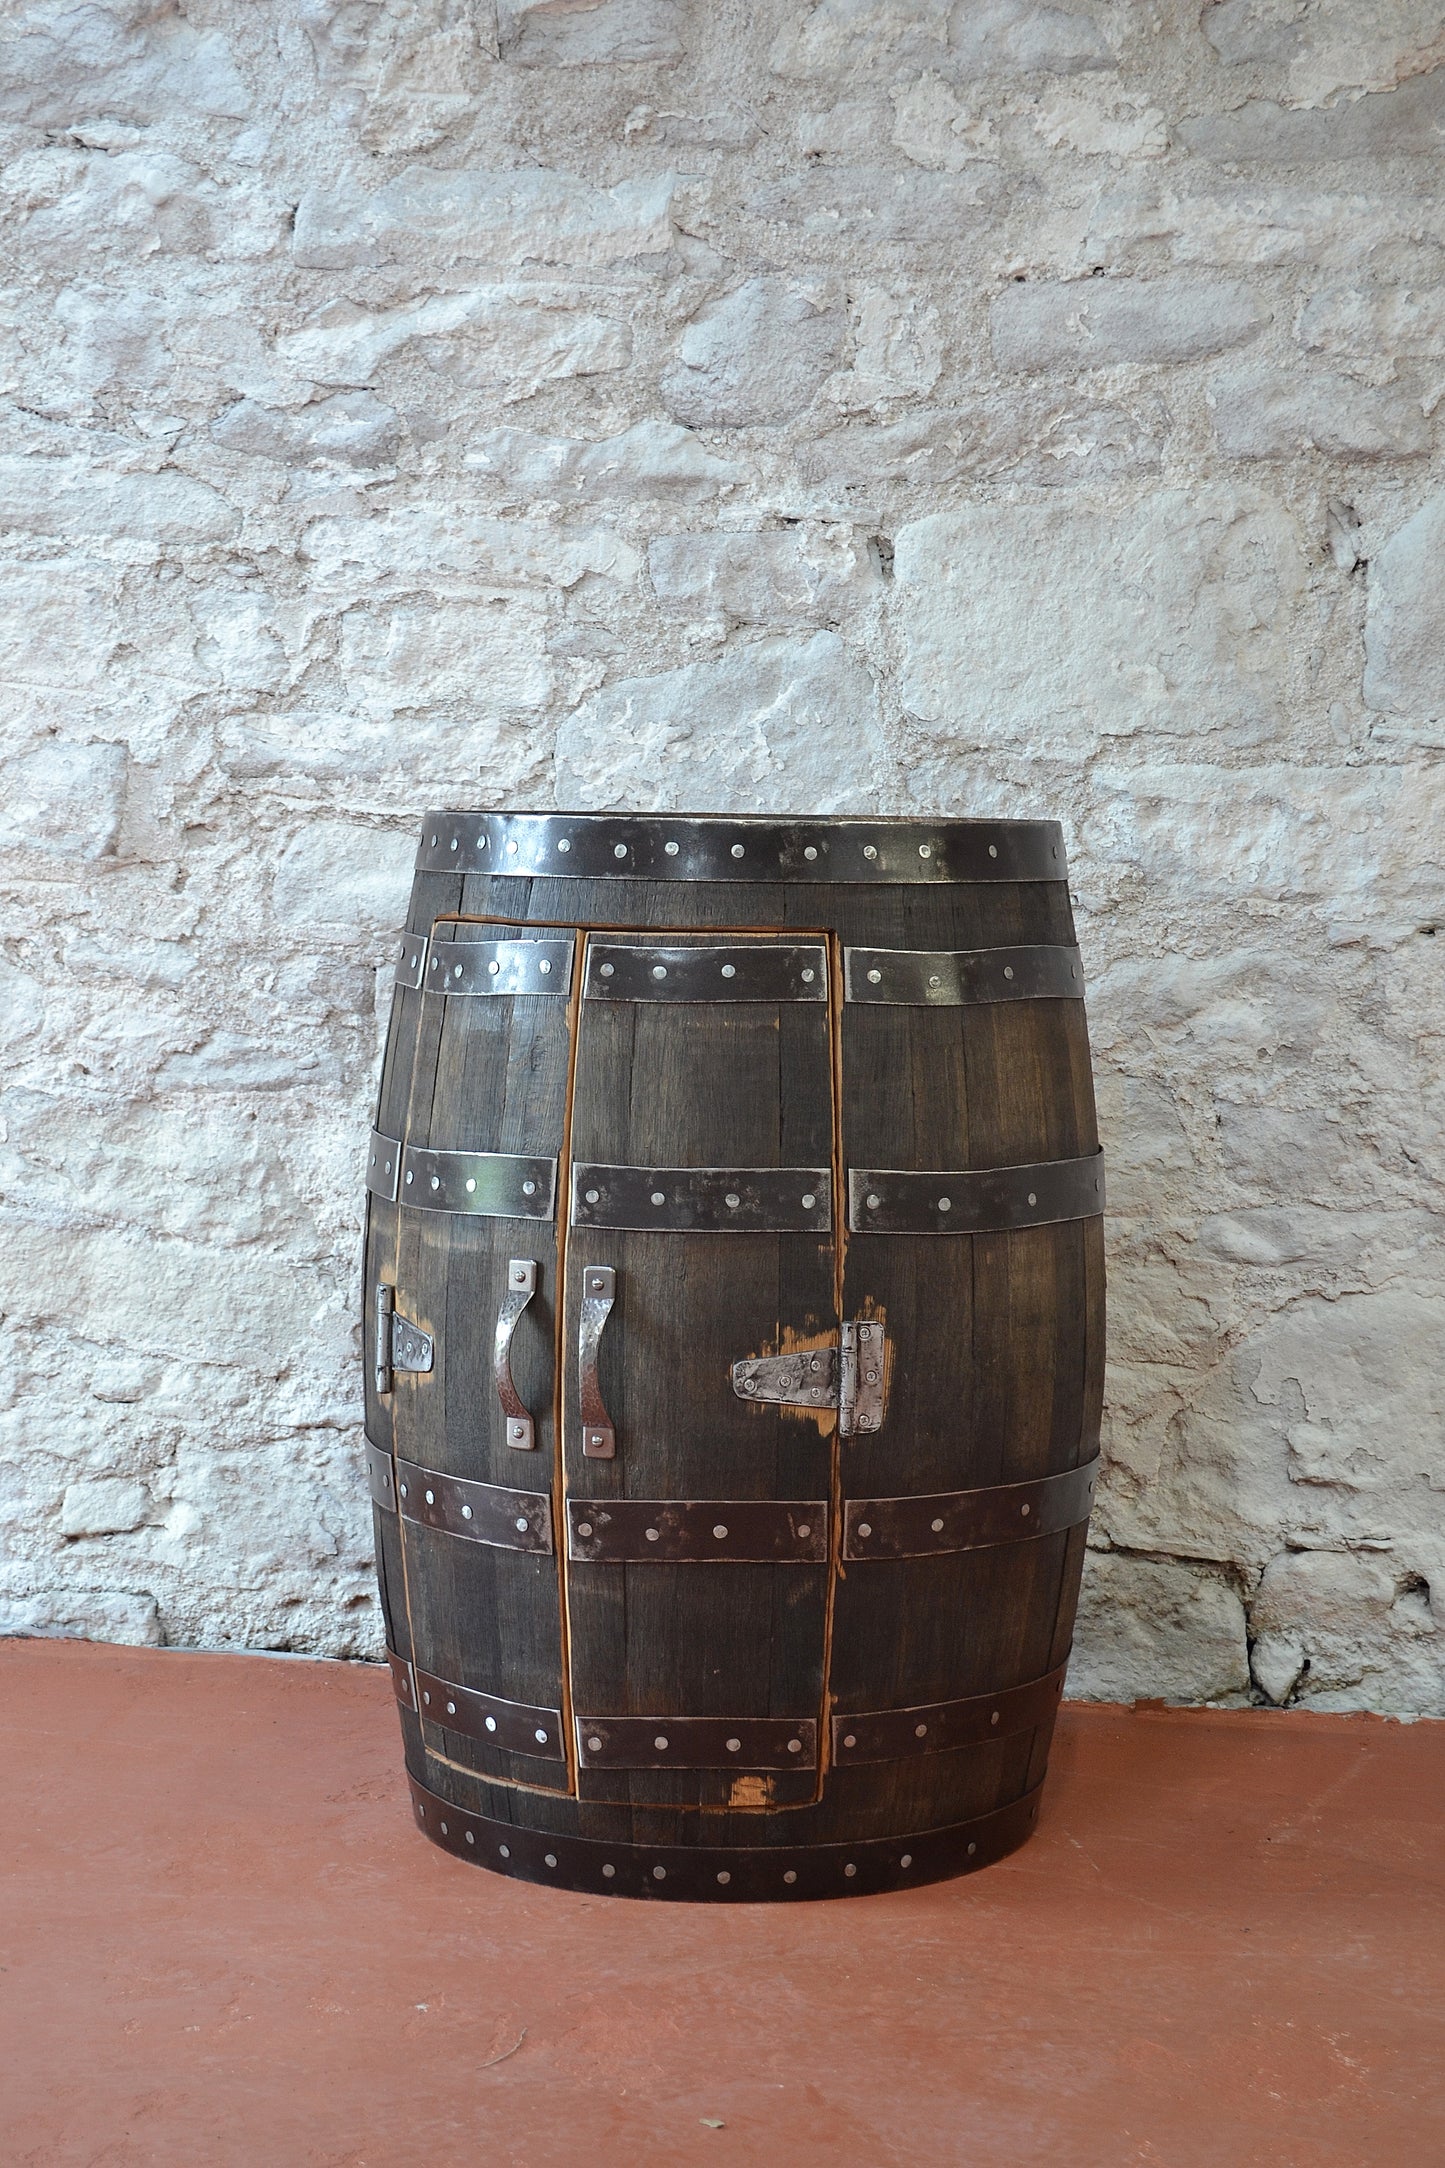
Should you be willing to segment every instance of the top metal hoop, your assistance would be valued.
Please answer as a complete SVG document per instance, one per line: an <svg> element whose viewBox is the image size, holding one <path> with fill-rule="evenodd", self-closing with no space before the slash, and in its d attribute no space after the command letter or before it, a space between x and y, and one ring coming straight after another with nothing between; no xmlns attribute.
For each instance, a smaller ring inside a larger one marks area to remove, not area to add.
<svg viewBox="0 0 1445 2168"><path fill-rule="evenodd" d="M745 882L793 881L875 885L1064 881L1068 875L1061 828L1057 822L827 818L819 820L571 813L545 814L434 811L426 815L416 864L418 871L549 877Z"/></svg>

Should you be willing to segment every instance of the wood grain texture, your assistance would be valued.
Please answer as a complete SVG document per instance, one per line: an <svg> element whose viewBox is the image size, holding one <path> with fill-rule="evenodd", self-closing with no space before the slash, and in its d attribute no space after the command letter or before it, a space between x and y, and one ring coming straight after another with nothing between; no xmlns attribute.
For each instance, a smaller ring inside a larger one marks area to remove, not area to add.
<svg viewBox="0 0 1445 2168"><path fill-rule="evenodd" d="M576 1499L843 1499L974 1489L1062 1472L1097 1452L1103 1357L1103 1232L1099 1219L976 1235L847 1235L840 1191L832 1237L569 1228L567 1165L559 1167L557 1225L371 1205L367 1292L387 1255L395 1257L398 1308L437 1335L437 1366L368 1410L369 1434L428 1467ZM1074 941L1064 884L856 887L419 876L411 926L460 912L447 938L494 939L520 927L666 936L819 934L830 943L832 1003L590 1001L543 998L396 997L382 1108L411 1143L628 1166L988 1168L1079 1156L1097 1145L1083 1003L1053 998L947 1008L838 1003L843 944L936 950ZM842 1769L825 1765L829 1713L895 1709L1023 1685L1066 1658L1085 1540L1082 1529L977 1551L871 1562L810 1564L567 1563L561 1525L555 1559L492 1551L378 1513L383 1584L396 1641L439 1677L574 1715L816 1718L823 1765L740 1778L725 1769L563 1769L402 1717L412 1772L439 1797L524 1828L642 1844L799 1845L944 1827L1020 1798L1043 1776L1052 1722L964 1747ZM746 1404L730 1388L736 1358L834 1342L843 1316L884 1320L890 1390L881 1430L840 1440L833 1414ZM510 1255L536 1256L542 1285L518 1328L513 1367L538 1429L535 1455L506 1448L491 1378L491 1328ZM614 1460L583 1456L577 1400L577 1293L585 1266L607 1263L617 1271L616 1301L600 1343L599 1382L618 1437Z"/></svg>

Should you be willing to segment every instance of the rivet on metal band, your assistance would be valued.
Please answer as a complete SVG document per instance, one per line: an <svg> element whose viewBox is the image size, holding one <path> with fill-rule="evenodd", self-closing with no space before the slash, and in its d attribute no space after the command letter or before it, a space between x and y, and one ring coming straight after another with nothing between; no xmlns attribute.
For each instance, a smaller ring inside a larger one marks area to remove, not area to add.
<svg viewBox="0 0 1445 2168"><path fill-rule="evenodd" d="M1064 881L1068 874L1061 828L1051 821L817 819L713 818L662 815L544 814L434 811L425 817L416 864L418 871L564 878L909 885L972 882Z"/></svg>
<svg viewBox="0 0 1445 2168"><path fill-rule="evenodd" d="M713 1501L587 1499L573 1497L567 1502L569 1558L577 1562L815 1563L827 1558L827 1504L823 1501Z"/></svg>
<svg viewBox="0 0 1445 2168"><path fill-rule="evenodd" d="M967 951L932 951L850 948L844 950L845 999L852 1004L947 1006L986 1004L1018 1000L1085 997L1082 967L1078 947L1034 945Z"/></svg>
<svg viewBox="0 0 1445 2168"><path fill-rule="evenodd" d="M1045 1676L998 1693L898 1709L835 1714L832 1720L833 1755L838 1766L889 1761L954 1750L993 1739L1013 1736L1052 1720L1063 1691L1066 1667L1062 1665Z"/></svg>
<svg viewBox="0 0 1445 2168"><path fill-rule="evenodd" d="M1101 1215L1105 1205L1103 1155L1097 1151L1082 1157L992 1169L916 1171L867 1169L849 1169L849 1227L853 1232L875 1234L974 1234L1061 1223Z"/></svg>
<svg viewBox="0 0 1445 2168"><path fill-rule="evenodd" d="M831 1171L826 1168L645 1168L578 1163L573 1170L572 1223L578 1226L676 1233L827 1233L831 1227Z"/></svg>
<svg viewBox="0 0 1445 2168"><path fill-rule="evenodd" d="M440 941L433 937L425 970L424 991L452 996L546 995L564 997L570 992L574 947L568 939L512 939Z"/></svg>
<svg viewBox="0 0 1445 2168"><path fill-rule="evenodd" d="M1053 1535L1086 1523L1091 1512L1098 1470L1097 1457L1068 1471L1033 1481L958 1492L845 1501L843 1555L846 1560L898 1559L992 1547Z"/></svg>
<svg viewBox="0 0 1445 2168"><path fill-rule="evenodd" d="M727 945L665 946L595 941L589 943L584 998L636 1002L826 1002L828 987L826 951L821 944L793 945L773 939Z"/></svg>
<svg viewBox="0 0 1445 2168"><path fill-rule="evenodd" d="M401 1141L372 1130L369 1141L366 1186L370 1193L386 1201L395 1201L398 1194L402 1153Z"/></svg>
<svg viewBox="0 0 1445 2168"><path fill-rule="evenodd" d="M815 1719L660 1716L579 1716L575 1718L579 1767L584 1771L595 1768L650 1768L780 1770L813 1766L816 1760L817 1728Z"/></svg>
<svg viewBox="0 0 1445 2168"><path fill-rule="evenodd" d="M527 1219L551 1219L555 1208L556 1160L510 1154L439 1151L407 1145L403 1155L399 1199L403 1204L424 1210Z"/></svg>
<svg viewBox="0 0 1445 2168"><path fill-rule="evenodd" d="M403 1519L431 1527L449 1535L496 1548L546 1554L553 1552L551 1500L548 1495L520 1491L453 1477L398 1458L394 1465L399 1511Z"/></svg>
<svg viewBox="0 0 1445 2168"><path fill-rule="evenodd" d="M905 1835L812 1846L779 1844L744 1847L650 1846L532 1831L458 1807L408 1777L416 1824L432 1841L462 1859L517 1878L597 1894L664 1900L753 1903L853 1896L911 1887L985 1867L1023 1844L1037 1822L1041 1786L991 1813L964 1822Z"/></svg>
<svg viewBox="0 0 1445 2168"><path fill-rule="evenodd" d="M561 1715L558 1709L521 1704L450 1681L408 1663L388 1648L387 1653L397 1700L427 1721L494 1747L546 1760L565 1761Z"/></svg>

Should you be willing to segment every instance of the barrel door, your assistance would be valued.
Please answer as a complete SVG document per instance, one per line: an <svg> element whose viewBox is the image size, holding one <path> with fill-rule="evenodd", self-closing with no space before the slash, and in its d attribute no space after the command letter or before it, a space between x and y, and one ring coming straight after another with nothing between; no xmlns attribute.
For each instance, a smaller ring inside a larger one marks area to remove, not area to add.
<svg viewBox="0 0 1445 2168"><path fill-rule="evenodd" d="M570 1684L580 1796L677 1807L762 1807L809 1801L818 1789L827 1650L840 1324L836 1296L836 1142L831 965L826 938L592 934L584 942L569 1156L562 1443Z"/></svg>

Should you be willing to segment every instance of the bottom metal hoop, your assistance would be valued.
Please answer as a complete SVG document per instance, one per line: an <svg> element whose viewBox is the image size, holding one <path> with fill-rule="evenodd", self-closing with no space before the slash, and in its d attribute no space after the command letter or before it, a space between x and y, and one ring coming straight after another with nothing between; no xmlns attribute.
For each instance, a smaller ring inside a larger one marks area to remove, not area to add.
<svg viewBox="0 0 1445 2168"><path fill-rule="evenodd" d="M541 1833L482 1816L451 1804L408 1776L417 1823L432 1841L455 1855L514 1878L595 1894L692 1902L783 1902L882 1893L958 1876L995 1862L1024 1843L1036 1823L1041 1785L1006 1806L970 1821L911 1835L842 1845L739 1847L647 1846Z"/></svg>

